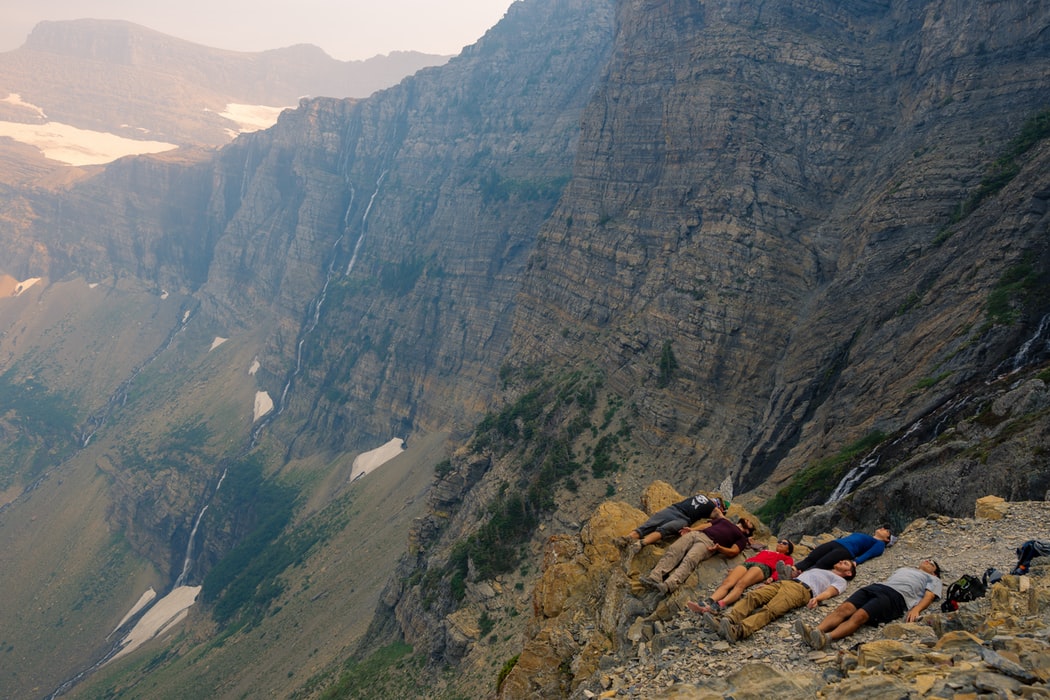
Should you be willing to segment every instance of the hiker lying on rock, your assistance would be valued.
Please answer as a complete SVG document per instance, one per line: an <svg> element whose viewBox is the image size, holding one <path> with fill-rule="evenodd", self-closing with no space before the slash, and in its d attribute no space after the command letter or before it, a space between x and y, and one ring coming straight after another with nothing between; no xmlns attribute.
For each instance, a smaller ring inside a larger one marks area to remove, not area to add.
<svg viewBox="0 0 1050 700"><path fill-rule="evenodd" d="M694 522L705 519L713 521L723 518L730 504L719 498L714 498L698 493L693 496L659 510L643 523L626 535L616 538L616 545L623 547L628 547L635 552L645 546L673 536L685 534Z"/></svg>
<svg viewBox="0 0 1050 700"><path fill-rule="evenodd" d="M717 616L709 612L703 612L704 623L728 641L733 642L749 637L758 630L792 610L805 606L813 608L821 603L842 593L856 573L856 564L849 560L841 560L830 569L809 569L793 579L784 579L749 591L724 614ZM688 603L689 609L698 610Z"/></svg>
<svg viewBox="0 0 1050 700"><path fill-rule="evenodd" d="M792 555L795 546L790 540L780 539L774 550L762 550L746 560L744 564L734 567L710 596L703 605L689 600L686 605L695 611L716 613L720 612L740 599L746 589L767 580L771 582L778 579L777 571L784 566L790 567L793 563Z"/></svg>
<svg viewBox="0 0 1050 700"><path fill-rule="evenodd" d="M728 559L737 556L750 545L750 538L755 528L753 522L746 518L740 518L736 524L725 518L720 518L694 529L685 527L681 537L670 546L654 567L648 576L641 578L642 583L666 595L676 590L703 560L718 554Z"/></svg>
<svg viewBox="0 0 1050 700"><path fill-rule="evenodd" d="M795 574L814 568L829 569L836 563L844 559L851 559L858 565L881 554L896 541L888 525L882 525L874 531L873 535L857 532L817 546L802 560L794 565Z"/></svg>
<svg viewBox="0 0 1050 700"><path fill-rule="evenodd" d="M931 559L924 559L917 568L905 567L897 569L885 582L870 584L859 589L833 611L815 628L811 628L800 620L796 624L796 629L805 643L815 649L823 649L830 641L844 638L852 634L865 624L877 625L904 617L907 622L916 622L920 616L942 593L941 571L937 562Z"/></svg>

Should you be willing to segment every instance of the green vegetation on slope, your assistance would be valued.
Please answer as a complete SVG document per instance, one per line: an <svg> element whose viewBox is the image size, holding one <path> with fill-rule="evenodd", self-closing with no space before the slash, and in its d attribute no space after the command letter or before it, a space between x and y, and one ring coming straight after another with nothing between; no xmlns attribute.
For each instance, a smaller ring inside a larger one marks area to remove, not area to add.
<svg viewBox="0 0 1050 700"><path fill-rule="evenodd" d="M12 368L0 376L0 437L5 437L0 442L0 490L19 479L28 482L48 468L59 463L69 455L75 447L76 416L74 403L66 396L49 388L32 377L21 379L17 370Z"/></svg>
<svg viewBox="0 0 1050 700"><path fill-rule="evenodd" d="M885 434L876 431L841 450L836 454L806 466L793 476L789 484L783 488L770 500L756 510L756 514L774 529L788 515L808 506L824 502L847 472L856 458L868 452L885 438Z"/></svg>
<svg viewBox="0 0 1050 700"><path fill-rule="evenodd" d="M211 605L214 618L221 623L254 624L285 589L279 575L290 567L301 565L312 548L344 525L345 499L334 502L318 515L298 527L289 528L296 506L298 493L295 489L265 478L260 458L252 456L230 466L225 483L217 495L216 512L220 517L241 522L248 534L209 571L202 584L201 601Z"/></svg>
<svg viewBox="0 0 1050 700"><path fill-rule="evenodd" d="M991 164L987 173L975 189L950 217L949 226L963 220L979 207L982 202L1002 190L1020 171L1021 166L1020 159L1040 141L1050 136L1050 109L1041 112L1026 121L1019 132L1007 145L1003 154ZM935 242L942 243L952 234L947 228L939 233Z"/></svg>
<svg viewBox="0 0 1050 700"><path fill-rule="evenodd" d="M426 661L423 655L412 655L412 646L397 642L378 649L367 658L359 661L352 659L347 662L346 669L336 684L328 688L321 696L321 700L338 700L362 698L413 698L427 696L429 689L420 670Z"/></svg>
<svg viewBox="0 0 1050 700"><path fill-rule="evenodd" d="M590 476L602 478L619 470L620 442L630 436L626 423L613 432L610 425L623 402L612 398L597 426L592 421L604 379L598 370L590 368L538 379L535 372L523 368L518 375L508 368L500 372L505 382L517 376L527 385L518 400L501 411L483 418L475 433L472 446L475 451L491 451L494 457L512 459L520 476L514 483L501 483L498 493L479 513L482 523L476 531L455 545L444 571L431 571L417 580L425 586L424 602L433 601L438 593L437 581L445 579L454 600L463 597L468 571L477 579L487 579L512 570L521 559L523 547L531 538L543 515L556 507L555 497L560 489L577 490L590 457ZM576 454L581 442L589 443L581 454Z"/></svg>

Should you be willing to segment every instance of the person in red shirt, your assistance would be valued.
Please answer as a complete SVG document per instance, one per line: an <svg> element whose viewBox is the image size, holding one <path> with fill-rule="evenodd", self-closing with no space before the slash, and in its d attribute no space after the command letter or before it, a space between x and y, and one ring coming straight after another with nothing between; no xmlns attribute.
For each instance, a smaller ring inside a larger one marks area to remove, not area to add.
<svg viewBox="0 0 1050 700"><path fill-rule="evenodd" d="M794 544L786 539L781 539L773 550L762 550L748 559L744 563L733 568L704 604L693 601L687 601L686 606L695 612L717 614L740 599L746 589L764 581L777 579L777 563L782 562L789 567L793 565L792 555L794 550Z"/></svg>

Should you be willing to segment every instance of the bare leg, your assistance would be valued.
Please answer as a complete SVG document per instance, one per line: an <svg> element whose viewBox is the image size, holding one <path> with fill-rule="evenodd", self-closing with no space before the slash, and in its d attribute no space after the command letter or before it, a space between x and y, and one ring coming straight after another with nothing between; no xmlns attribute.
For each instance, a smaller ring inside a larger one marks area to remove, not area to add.
<svg viewBox="0 0 1050 700"><path fill-rule="evenodd" d="M733 568L722 582L709 597L713 600L721 601L734 587L740 579L744 577L748 570L744 566L740 565Z"/></svg>
<svg viewBox="0 0 1050 700"><path fill-rule="evenodd" d="M650 533L641 539L642 546L650 545L661 540L662 539L662 535L659 531L655 531Z"/></svg>
<svg viewBox="0 0 1050 700"><path fill-rule="evenodd" d="M847 620L858 610L853 604L847 602L843 602L824 618L816 628L823 632L829 632L834 629Z"/></svg>
<svg viewBox="0 0 1050 700"><path fill-rule="evenodd" d="M755 567L747 569L745 574L738 580L729 592L720 598L715 598L724 606L731 605L741 598L747 588L751 586L762 582L765 578L763 571L759 567Z"/></svg>
<svg viewBox="0 0 1050 700"><path fill-rule="evenodd" d="M857 609L850 617L826 633L831 640L837 640L851 635L867 622L869 618L868 612L862 609Z"/></svg>

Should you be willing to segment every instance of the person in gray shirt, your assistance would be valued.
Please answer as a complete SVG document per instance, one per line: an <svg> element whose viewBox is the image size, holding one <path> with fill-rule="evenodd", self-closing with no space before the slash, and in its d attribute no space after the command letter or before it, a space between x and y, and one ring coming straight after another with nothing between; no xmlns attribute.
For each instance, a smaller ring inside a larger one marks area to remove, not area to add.
<svg viewBox="0 0 1050 700"><path fill-rule="evenodd" d="M926 559L921 562L918 568L904 567L898 569L882 583L870 584L859 589L827 616L815 629L798 620L794 628L802 637L804 642L815 649L822 649L831 641L844 638L852 634L865 624L877 625L904 617L909 622L914 622L942 594L941 570L935 559Z"/></svg>

